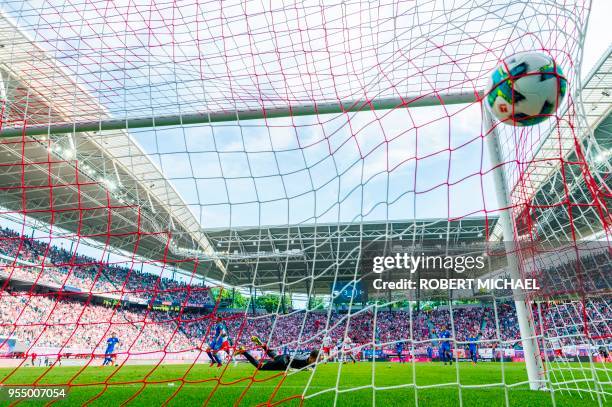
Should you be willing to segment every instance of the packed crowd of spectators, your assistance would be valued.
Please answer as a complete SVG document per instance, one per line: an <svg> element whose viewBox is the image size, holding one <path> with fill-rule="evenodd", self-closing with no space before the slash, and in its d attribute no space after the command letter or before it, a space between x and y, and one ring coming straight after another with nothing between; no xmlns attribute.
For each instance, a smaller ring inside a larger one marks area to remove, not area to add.
<svg viewBox="0 0 612 407"><path fill-rule="evenodd" d="M165 312L143 309L118 308L72 300L56 300L53 295L1 291L0 296L0 338L15 338L26 343L28 347L50 347L63 348L62 352L102 354L106 345L106 339L116 332L126 346L123 351L133 353L186 351L194 348L195 342L178 329L175 315Z"/></svg>
<svg viewBox="0 0 612 407"><path fill-rule="evenodd" d="M594 338L604 339L605 338L612 338L612 300L602 300L568 301L555 303L541 304L539 312L544 322L541 329L547 338L553 338L553 342L559 340L561 344L570 344L584 335ZM536 327L540 329L539 319L536 319Z"/></svg>
<svg viewBox="0 0 612 407"><path fill-rule="evenodd" d="M594 293L598 292L609 293L612 289L612 281L609 277L612 273L612 253L607 242L589 242L578 249L580 254L579 261L575 260L576 252L573 248L556 254L558 264L550 265L541 265L533 274L537 278L542 294L551 298L570 293Z"/></svg>
<svg viewBox="0 0 612 407"><path fill-rule="evenodd" d="M222 317L235 344L250 345L250 337L255 334L275 348L308 349L319 347L324 336L330 336L335 343L348 336L363 349L370 349L374 346L391 349L397 341L414 342L415 347L436 346L439 340L437 334L445 329L455 332L453 339L462 342L477 332L482 333L480 347L520 347L520 335L514 307L510 302L497 305L497 323L494 310L487 306L459 306L453 309L452 326L448 307L422 311L390 311L371 308L352 314L298 311L288 314L253 314L246 312L222 312L215 315L195 312L160 311L145 307L103 305L68 299L58 299L55 293L41 293L0 291L0 338L15 338L26 343L28 347L59 347L64 352L101 354L107 339L114 331L122 341L122 352L137 354L156 352L184 352L202 349L209 339L217 317ZM587 303L586 312L593 316L593 324L584 324L582 302L547 305L547 309L542 312L547 337L562 337L562 344L576 344L582 337L576 336L586 327L609 336L612 319L612 302Z"/></svg>
<svg viewBox="0 0 612 407"><path fill-rule="evenodd" d="M205 309L179 307L181 312L165 310L128 301L104 305L89 298L66 295L58 297L56 289L11 292L6 286L0 293L0 338L16 338L32 347L54 347L77 352L101 353L111 333L116 332L121 339L123 351L131 353L164 352L182 352L201 349L207 343L216 316L222 316L235 343L248 345L250 336L257 335L276 348L309 349L319 347L324 337L329 336L336 343L349 336L356 345L366 349L374 347L392 348L397 341L406 341L420 347L438 344L440 332L446 329L453 333L453 341L464 342L468 337L480 335L480 347L519 346L520 330L513 302L467 304L414 311L398 310L394 311L371 307L348 314L332 310L312 311L294 311L287 314L275 314L221 311L213 316ZM6 257L0 268L5 277L35 281L57 287L73 287L86 293L130 294L130 298L154 299L172 304L202 305L212 303L205 286L188 286L175 280L106 263L0 228L0 253ZM536 331L550 338L559 338L562 344L573 344L586 334L592 337L612 337L612 300L566 301L541 303L533 308ZM10 263L10 257L22 260Z"/></svg>
<svg viewBox="0 0 612 407"><path fill-rule="evenodd" d="M99 294L106 294L122 296L127 295L133 298L199 306L210 305L212 301L205 286L201 285L189 285L170 278L162 278L153 274L111 264L86 256L70 252L63 248L47 244L38 240L26 237L10 229L0 228L0 253L10 258L17 258L23 262L0 265L0 270L13 278L21 278L64 287L70 290L75 288L84 292ZM28 266L25 262L34 263L34 266Z"/></svg>

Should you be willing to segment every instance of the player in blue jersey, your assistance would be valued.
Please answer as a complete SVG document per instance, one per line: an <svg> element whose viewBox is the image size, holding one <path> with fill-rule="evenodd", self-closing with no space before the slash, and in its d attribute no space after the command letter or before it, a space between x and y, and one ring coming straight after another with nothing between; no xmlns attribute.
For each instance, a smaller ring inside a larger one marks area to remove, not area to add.
<svg viewBox="0 0 612 407"><path fill-rule="evenodd" d="M117 337L116 333L112 333L110 338L107 339L107 346L105 351L105 355L103 363L103 366L112 365L113 363L113 359L116 359L115 348L120 342L120 341Z"/></svg>
<svg viewBox="0 0 612 407"><path fill-rule="evenodd" d="M216 362L217 367L221 367L222 363L221 359L217 353L222 350L227 352L229 354L230 349L228 333L227 326L223 321L221 317L217 317L211 340L209 343L209 347L206 353L209 357L211 361L210 364L211 368Z"/></svg>
<svg viewBox="0 0 612 407"><path fill-rule="evenodd" d="M400 340L401 341L396 342L395 346L395 350L398 356L399 360L400 363L404 363L405 361L403 357L404 343L404 342Z"/></svg>
<svg viewBox="0 0 612 407"><path fill-rule="evenodd" d="M452 366L452 354L450 340L447 339L451 337L451 333L444 326L441 331L438 335L438 338L442 339L440 342L439 353L440 359L444 362L445 366L449 361Z"/></svg>
<svg viewBox="0 0 612 407"><path fill-rule="evenodd" d="M481 334L479 331L477 334L474 334L467 338L470 356L471 360L472 360L472 364L476 364L478 360L478 355L477 342L480 340Z"/></svg>
<svg viewBox="0 0 612 407"><path fill-rule="evenodd" d="M432 349L431 345L428 345L426 349L428 359L431 361L433 361L433 347Z"/></svg>

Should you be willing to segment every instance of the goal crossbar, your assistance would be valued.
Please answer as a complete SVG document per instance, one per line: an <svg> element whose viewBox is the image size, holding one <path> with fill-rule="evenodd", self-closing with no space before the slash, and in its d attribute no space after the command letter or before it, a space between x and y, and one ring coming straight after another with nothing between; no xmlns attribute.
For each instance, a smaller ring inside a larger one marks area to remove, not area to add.
<svg viewBox="0 0 612 407"><path fill-rule="evenodd" d="M47 124L43 125L39 124L7 127L0 129L0 138L86 132L165 127L173 126L270 119L276 118L362 112L374 110L389 110L399 108L407 108L463 104L478 102L483 97L483 92L459 92L457 93L419 95L404 97L375 99L371 100L357 100L344 102L300 105L295 106L238 110L229 110L210 112L171 115L152 117L139 117L120 119L110 119L104 118L93 121L76 121L72 123Z"/></svg>

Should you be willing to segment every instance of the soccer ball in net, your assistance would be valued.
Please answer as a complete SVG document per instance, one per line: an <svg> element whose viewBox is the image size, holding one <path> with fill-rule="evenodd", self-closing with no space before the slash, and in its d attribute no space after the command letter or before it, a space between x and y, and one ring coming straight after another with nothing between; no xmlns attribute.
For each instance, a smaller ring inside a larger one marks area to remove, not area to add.
<svg viewBox="0 0 612 407"><path fill-rule="evenodd" d="M567 85L567 81L561 69L551 56L538 52L524 52L509 57L502 61L494 71L491 76L486 99L487 104L495 117L504 123L516 126L531 126L542 122L555 112L565 96Z"/></svg>

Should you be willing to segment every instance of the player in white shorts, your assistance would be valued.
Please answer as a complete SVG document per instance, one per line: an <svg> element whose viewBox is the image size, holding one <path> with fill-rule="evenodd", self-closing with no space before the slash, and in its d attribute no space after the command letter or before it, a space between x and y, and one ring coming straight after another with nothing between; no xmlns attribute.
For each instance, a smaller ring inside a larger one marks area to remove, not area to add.
<svg viewBox="0 0 612 407"><path fill-rule="evenodd" d="M347 336L344 340L342 346L342 359L343 363L344 363L348 362L347 357L351 359L356 364L356 360L353 354L353 343L350 337Z"/></svg>
<svg viewBox="0 0 612 407"><path fill-rule="evenodd" d="M330 336L326 335L323 339L322 344L322 348L325 360L325 364L330 359L331 355L332 340Z"/></svg>

